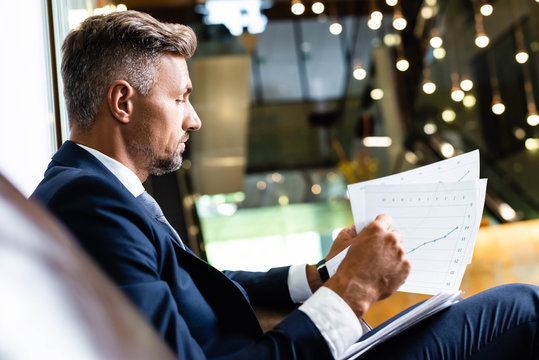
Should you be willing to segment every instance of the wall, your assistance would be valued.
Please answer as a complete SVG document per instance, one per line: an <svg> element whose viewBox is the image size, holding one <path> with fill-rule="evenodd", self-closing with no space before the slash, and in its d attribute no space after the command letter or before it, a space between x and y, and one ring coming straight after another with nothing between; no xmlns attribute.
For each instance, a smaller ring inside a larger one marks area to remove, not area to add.
<svg viewBox="0 0 539 360"><path fill-rule="evenodd" d="M30 194L41 179L55 147L53 106L51 98L52 90L50 79L49 49L46 19L47 14L44 2L37 0L3 2L0 14L0 33L4 34L0 62L0 134L0 170L26 197Z"/></svg>

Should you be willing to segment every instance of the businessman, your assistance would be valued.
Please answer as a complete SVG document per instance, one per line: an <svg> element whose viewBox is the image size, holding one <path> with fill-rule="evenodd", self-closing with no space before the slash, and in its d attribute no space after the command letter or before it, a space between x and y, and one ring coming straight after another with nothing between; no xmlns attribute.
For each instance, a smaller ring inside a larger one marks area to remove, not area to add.
<svg viewBox="0 0 539 360"><path fill-rule="evenodd" d="M154 200L145 192L142 184L150 174L157 175L178 170L190 132L201 128L201 122L189 101L192 88L186 61L196 50L196 37L188 27L162 23L143 13L127 11L87 19L67 36L62 47L62 74L71 132L69 138L56 153L33 195L49 208L72 232L86 250L131 300L181 359L336 359L350 346L370 330L361 320L372 304L391 295L405 281L410 269L399 234L391 230L391 218L381 214L357 235L352 225L340 233L325 259L329 259L349 245L350 249L335 275L328 278L323 264L275 268L265 272L220 272L194 255L166 220ZM520 358L534 358L537 354L537 328L538 288L526 284L496 288L463 301L418 325L367 353L365 359L397 358L476 359L509 355ZM263 333L251 307L256 304L279 305L303 303L271 331Z"/></svg>

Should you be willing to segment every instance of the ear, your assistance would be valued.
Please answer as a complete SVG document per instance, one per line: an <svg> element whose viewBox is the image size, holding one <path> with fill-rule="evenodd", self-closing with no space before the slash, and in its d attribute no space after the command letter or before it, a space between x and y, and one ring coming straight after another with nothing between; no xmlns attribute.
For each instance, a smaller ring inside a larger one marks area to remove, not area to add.
<svg viewBox="0 0 539 360"><path fill-rule="evenodd" d="M108 106L111 113L114 118L123 123L128 123L132 114L133 108L133 97L135 93L135 89L125 80L116 80L110 85L107 95Z"/></svg>

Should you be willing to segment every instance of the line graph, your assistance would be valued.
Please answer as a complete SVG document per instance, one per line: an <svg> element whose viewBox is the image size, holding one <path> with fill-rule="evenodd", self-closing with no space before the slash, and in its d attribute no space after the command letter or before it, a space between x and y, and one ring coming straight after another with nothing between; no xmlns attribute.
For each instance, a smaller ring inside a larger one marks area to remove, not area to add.
<svg viewBox="0 0 539 360"><path fill-rule="evenodd" d="M364 223L372 220L379 214L389 214L392 219L392 228L402 234L403 246L412 266L411 271L406 281L398 291L433 294L446 290L458 290L473 247L478 214L477 207L477 187L475 181L459 181L450 183L369 185L364 187L361 206L352 202L354 219Z"/></svg>
<svg viewBox="0 0 539 360"><path fill-rule="evenodd" d="M358 232L379 214L388 214L393 218L392 228L402 234L404 249L412 265L411 273L399 291L403 291L426 294L433 294L447 290L458 290L467 264L471 262L485 199L487 179L479 179L479 151L476 150L447 159L399 173L375 179L348 185L348 193L351 203L353 218Z"/></svg>
<svg viewBox="0 0 539 360"><path fill-rule="evenodd" d="M458 226L457 226L443 236L429 241L425 242L422 244L411 249L412 250L407 251L407 254L411 253L421 248L422 247L432 243L434 243L440 240L446 239L449 235L458 229Z"/></svg>
<svg viewBox="0 0 539 360"><path fill-rule="evenodd" d="M459 178L458 182L459 182L470 173L470 170L467 170L465 174L460 178Z"/></svg>

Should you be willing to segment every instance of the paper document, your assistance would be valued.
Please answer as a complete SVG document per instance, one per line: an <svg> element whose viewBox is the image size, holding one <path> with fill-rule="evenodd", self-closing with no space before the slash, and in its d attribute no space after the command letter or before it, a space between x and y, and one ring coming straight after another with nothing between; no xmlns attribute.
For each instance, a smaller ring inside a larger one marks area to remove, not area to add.
<svg viewBox="0 0 539 360"><path fill-rule="evenodd" d="M472 256L473 247L479 226L481 215L477 208L483 209L482 205L477 204L477 194L483 188L479 180L453 183L382 185L369 185L364 190L364 203L356 205L356 210L361 214L357 216L361 222L371 221L379 214L388 214L393 218L392 228L401 233L405 250L411 263L411 271L406 281L398 290L401 291L434 295L441 291L455 291L459 289L467 265Z"/></svg>
<svg viewBox="0 0 539 360"><path fill-rule="evenodd" d="M339 360L345 360L354 358L360 355L389 338L398 334L428 317L460 301L461 291L457 292L442 292L420 304L405 314L391 321L388 325L374 329L372 334L368 333L364 338L347 349L339 358Z"/></svg>
<svg viewBox="0 0 539 360"><path fill-rule="evenodd" d="M471 261L475 242L483 210L487 179L479 179L479 151L475 151L401 173L369 181L353 184L348 187L354 221L358 232L378 215L384 213L390 215L393 220L392 229L399 231L403 236L403 244L411 263L411 272L405 283L398 290L402 291L434 295L442 291L455 291L459 289L466 267ZM327 262L327 268L330 275L334 274L346 254L346 250Z"/></svg>
<svg viewBox="0 0 539 360"><path fill-rule="evenodd" d="M418 323L428 317L458 302L462 293L459 289L467 264L471 262L475 240L478 232L485 199L487 179L479 179L479 153L477 150L459 156L401 173L373 180L350 185L348 189L355 226L358 232L378 215L384 213L393 217L392 229L399 231L403 237L403 245L411 264L411 271L405 283L400 287L399 291L428 294L435 296L373 330L365 335L342 355L339 360L356 358L378 344ZM330 276L334 275L347 253L348 248L325 263Z"/></svg>

